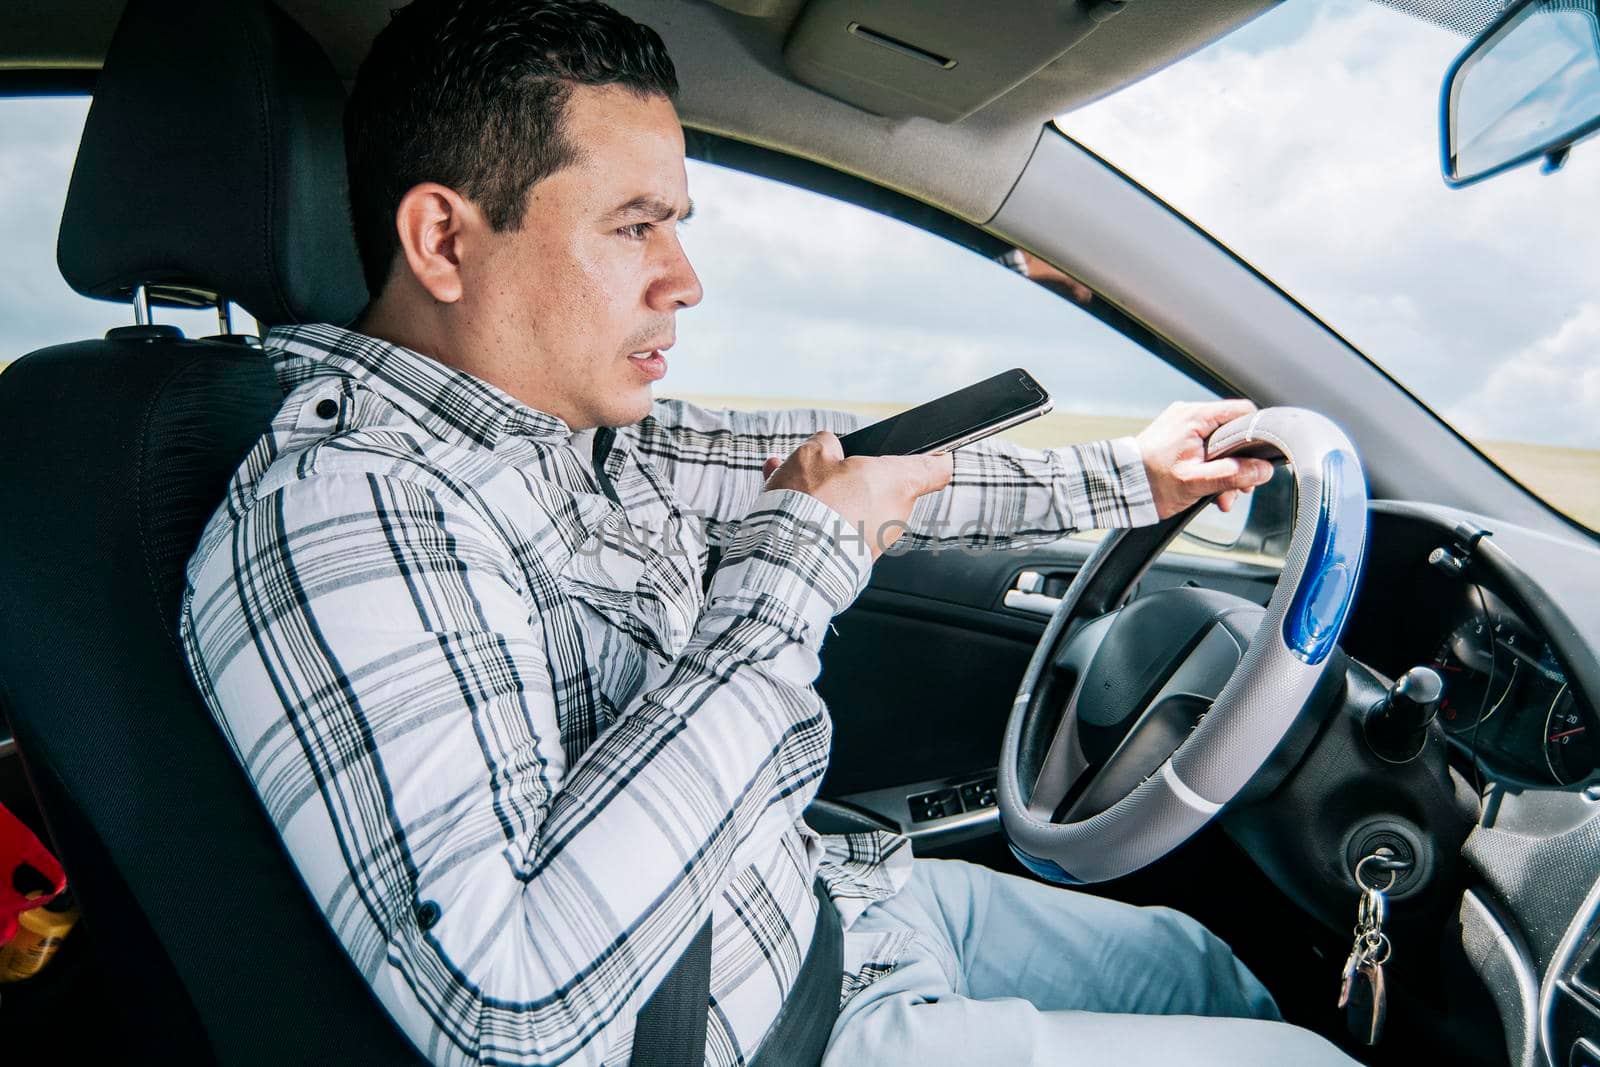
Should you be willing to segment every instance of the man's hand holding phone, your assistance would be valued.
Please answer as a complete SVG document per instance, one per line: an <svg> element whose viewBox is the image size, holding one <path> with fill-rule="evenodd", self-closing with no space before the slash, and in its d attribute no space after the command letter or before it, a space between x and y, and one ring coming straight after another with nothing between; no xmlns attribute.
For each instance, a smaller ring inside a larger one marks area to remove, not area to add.
<svg viewBox="0 0 1600 1067"><path fill-rule="evenodd" d="M863 529L874 560L901 535L917 498L945 487L952 477L952 460L948 453L901 456L845 456L837 435L823 430L811 436L786 459L768 457L763 468L766 490L790 489L812 496L836 512L849 526Z"/></svg>

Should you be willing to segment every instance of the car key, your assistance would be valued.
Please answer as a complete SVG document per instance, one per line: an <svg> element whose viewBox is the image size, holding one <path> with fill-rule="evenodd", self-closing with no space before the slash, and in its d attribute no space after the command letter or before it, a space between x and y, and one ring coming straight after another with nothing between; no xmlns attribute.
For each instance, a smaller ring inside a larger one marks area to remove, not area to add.
<svg viewBox="0 0 1600 1067"><path fill-rule="evenodd" d="M1381 1036L1386 1016L1386 992L1383 965L1365 958L1359 965L1349 986L1345 1005L1347 1026L1354 1037L1367 1046L1375 1045Z"/></svg>
<svg viewBox="0 0 1600 1067"><path fill-rule="evenodd" d="M1387 997L1383 967L1390 957L1392 947L1382 927L1387 915L1387 899L1384 891L1368 885L1361 876L1366 860L1380 857L1367 857L1356 868L1357 881L1361 889L1354 943L1342 974L1338 1006L1346 1011L1346 1021L1352 1035L1366 1045L1375 1045L1381 1036L1386 1016ZM1395 880L1392 870L1390 884Z"/></svg>
<svg viewBox="0 0 1600 1067"><path fill-rule="evenodd" d="M1355 940L1342 972L1338 1007L1345 1008L1349 1002L1353 987L1361 967L1373 953L1373 948L1369 941L1369 935L1373 929L1372 918L1376 911L1387 907L1383 900L1374 900L1363 887L1358 909L1358 921L1355 927ZM1381 929L1381 918L1377 925Z"/></svg>

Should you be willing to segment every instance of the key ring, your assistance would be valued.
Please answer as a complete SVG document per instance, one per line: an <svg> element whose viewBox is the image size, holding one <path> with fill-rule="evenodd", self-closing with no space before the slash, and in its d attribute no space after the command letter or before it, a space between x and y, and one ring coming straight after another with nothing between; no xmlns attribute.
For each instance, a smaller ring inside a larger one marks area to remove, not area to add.
<svg viewBox="0 0 1600 1067"><path fill-rule="evenodd" d="M1388 962L1392 954L1392 944L1386 933L1378 931L1363 940L1368 948L1367 962L1380 966Z"/></svg>
<svg viewBox="0 0 1600 1067"><path fill-rule="evenodd" d="M1398 873L1395 868L1386 864L1384 858L1375 853L1365 857L1358 862L1354 872L1354 876L1358 886L1363 892L1368 889L1374 889L1380 892L1386 892L1392 889L1398 877ZM1363 874L1363 868L1368 864L1377 860L1380 866L1387 870L1389 877L1388 883L1382 887L1373 886L1366 883Z"/></svg>
<svg viewBox="0 0 1600 1067"><path fill-rule="evenodd" d="M1387 901L1382 891L1375 889L1364 889L1358 908L1358 924L1356 930L1358 935L1367 930L1380 930L1387 917Z"/></svg>

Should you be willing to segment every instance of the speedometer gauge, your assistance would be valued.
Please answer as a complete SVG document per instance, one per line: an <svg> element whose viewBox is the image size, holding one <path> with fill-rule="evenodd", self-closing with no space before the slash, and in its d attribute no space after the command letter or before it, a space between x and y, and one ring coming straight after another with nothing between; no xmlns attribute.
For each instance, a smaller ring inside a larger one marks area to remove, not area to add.
<svg viewBox="0 0 1600 1067"><path fill-rule="evenodd" d="M1544 720L1543 739L1544 756L1552 778L1559 784L1570 784L1587 778L1595 769L1595 733L1591 716L1575 699L1570 685L1563 684L1551 702Z"/></svg>
<svg viewBox="0 0 1600 1067"><path fill-rule="evenodd" d="M1496 670L1494 636L1482 616L1475 614L1454 628L1441 643L1432 660L1432 667L1439 672L1445 684L1444 698L1440 706L1439 719L1445 730L1454 734L1469 730L1491 715L1504 702L1512 675L1509 669Z"/></svg>

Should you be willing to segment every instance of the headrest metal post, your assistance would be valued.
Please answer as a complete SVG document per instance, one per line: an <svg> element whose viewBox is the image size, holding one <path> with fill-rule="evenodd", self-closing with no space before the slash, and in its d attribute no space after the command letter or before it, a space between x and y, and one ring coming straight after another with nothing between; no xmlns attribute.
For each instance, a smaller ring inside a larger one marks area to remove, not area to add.
<svg viewBox="0 0 1600 1067"><path fill-rule="evenodd" d="M231 317L231 304L225 296L218 294L217 306L219 333L223 335L231 335L233 331Z"/></svg>
<svg viewBox="0 0 1600 1067"><path fill-rule="evenodd" d="M147 287L141 284L134 287L133 294L133 307L135 326L147 326L152 324L151 319L149 299Z"/></svg>

